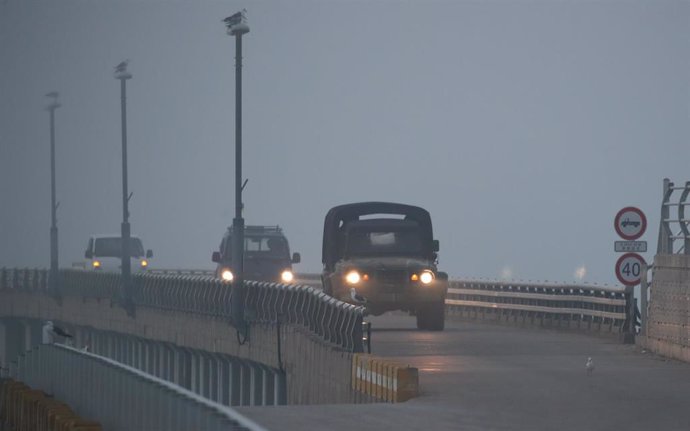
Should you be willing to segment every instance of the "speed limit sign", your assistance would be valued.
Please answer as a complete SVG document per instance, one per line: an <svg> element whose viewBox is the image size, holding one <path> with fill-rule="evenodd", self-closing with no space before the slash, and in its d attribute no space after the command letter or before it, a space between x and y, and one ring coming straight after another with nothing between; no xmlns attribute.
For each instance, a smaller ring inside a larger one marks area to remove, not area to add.
<svg viewBox="0 0 690 431"><path fill-rule="evenodd" d="M643 258L638 253L626 253L619 258L615 266L616 276L621 283L627 286L633 286L639 284L642 272L642 267L645 262Z"/></svg>

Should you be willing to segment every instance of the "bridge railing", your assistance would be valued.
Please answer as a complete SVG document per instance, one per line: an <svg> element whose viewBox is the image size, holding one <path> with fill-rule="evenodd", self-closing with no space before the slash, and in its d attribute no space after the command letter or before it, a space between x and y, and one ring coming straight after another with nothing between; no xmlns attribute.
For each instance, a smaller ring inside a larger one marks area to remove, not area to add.
<svg viewBox="0 0 690 431"><path fill-rule="evenodd" d="M636 305L632 288L586 284L541 283L528 281L450 280L446 305L449 314L472 319L513 321L519 323L566 326L598 331L634 333ZM335 300L315 287L247 281L247 316L251 321L294 324L305 327L325 340L349 351L362 351L362 323L365 309ZM231 286L214 277L172 274L135 274L133 278L136 293L135 301L138 305L194 313L208 314L230 319ZM87 297L116 298L120 288L119 274L71 270L61 270L63 294ZM23 269L1 269L0 274L0 288L7 286L28 290L41 290L46 288L47 272L43 270Z"/></svg>
<svg viewBox="0 0 690 431"><path fill-rule="evenodd" d="M195 429L212 430L265 431L261 427L232 409L204 398L172 383L110 359L61 345L46 345L37 346L21 355L13 377L24 382L34 389L43 391L68 404L82 416L97 418L105 429L118 430L186 430Z"/></svg>
<svg viewBox="0 0 690 431"><path fill-rule="evenodd" d="M617 332L634 332L635 302L632 288L583 284L566 284L510 281L456 280L450 282L446 303L449 314L464 317L485 320L500 320L543 325L565 326L591 330Z"/></svg>
<svg viewBox="0 0 690 431"><path fill-rule="evenodd" d="M350 352L363 352L362 327L364 308L339 301L310 286L246 281L247 293L245 300L246 318L251 322L300 325L325 341ZM140 306L214 316L231 320L232 286L215 277L203 276L159 274L133 274L134 303ZM60 271L60 293L64 296L118 300L120 289L120 275L117 273L64 269ZM1 268L0 273L0 289L15 289L47 292L47 270Z"/></svg>

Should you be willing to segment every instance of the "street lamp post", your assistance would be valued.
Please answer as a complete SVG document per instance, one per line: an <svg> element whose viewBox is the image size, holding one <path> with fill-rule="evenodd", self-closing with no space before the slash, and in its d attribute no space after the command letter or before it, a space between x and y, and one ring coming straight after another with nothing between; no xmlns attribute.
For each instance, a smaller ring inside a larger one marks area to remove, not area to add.
<svg viewBox="0 0 690 431"><path fill-rule="evenodd" d="M127 133L126 110L126 81L132 78L132 74L127 71L128 61L123 61L115 67L115 78L120 80L121 94L121 125L122 147L122 190L123 220L121 226L121 245L122 249L121 256L122 294L123 304L130 315L134 313L131 285L131 271L130 252L129 248L130 242L130 229L128 203L130 196L128 192L127 161Z"/></svg>
<svg viewBox="0 0 690 431"><path fill-rule="evenodd" d="M246 9L225 19L227 35L236 36L235 90L235 217L233 221L233 251L232 255L233 269L233 294L231 311L235 325L238 329L245 328L244 309L245 295L243 271L244 247L244 220L242 216L243 205L242 200L242 137L241 130L242 111L241 107L242 97L241 89L242 75L242 35L249 32L249 27L246 22Z"/></svg>
<svg viewBox="0 0 690 431"><path fill-rule="evenodd" d="M59 94L56 92L52 92L45 95L51 100L46 108L50 113L50 152L51 174L51 216L50 239L50 262L49 289L56 294L59 288L58 257L58 234L56 213L58 204L56 202L56 185L55 162L55 110L62 105L57 101Z"/></svg>

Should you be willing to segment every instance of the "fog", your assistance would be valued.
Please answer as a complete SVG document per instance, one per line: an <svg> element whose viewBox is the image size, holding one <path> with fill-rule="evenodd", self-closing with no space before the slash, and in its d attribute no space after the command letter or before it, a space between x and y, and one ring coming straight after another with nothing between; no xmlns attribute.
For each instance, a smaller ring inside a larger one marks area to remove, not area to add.
<svg viewBox="0 0 690 431"><path fill-rule="evenodd" d="M663 177L682 183L690 178L690 1L292 1L214 2L148 1L4 0L0 2L0 266L49 266L50 210L49 119L44 94L58 90L62 106L56 112L57 182L60 266L81 260L89 234L118 233L122 219L120 108L120 88L112 70L121 60L130 59L127 101L131 229L154 251L153 268L213 268L210 257L234 215L234 38L226 36L222 19L246 7L250 32L243 39L243 128L246 224L282 225L293 250L303 254L297 272L320 272L322 221L328 209L342 203L377 200L415 204L430 210L440 245L440 267L452 276L614 283L613 217L622 206L639 206L648 216L649 260L656 247Z"/></svg>

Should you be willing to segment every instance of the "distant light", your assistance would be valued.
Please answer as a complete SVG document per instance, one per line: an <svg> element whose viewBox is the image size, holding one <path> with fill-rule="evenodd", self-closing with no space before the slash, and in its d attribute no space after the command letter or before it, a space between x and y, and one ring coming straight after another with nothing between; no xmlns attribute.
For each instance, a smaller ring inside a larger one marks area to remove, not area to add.
<svg viewBox="0 0 690 431"><path fill-rule="evenodd" d="M143 267L147 267L148 265L148 264L147 260L143 259L145 260L141 260L140 265Z"/></svg>
<svg viewBox="0 0 690 431"><path fill-rule="evenodd" d="M100 268L101 266L101 262L97 260L94 260L92 263L93 268Z"/></svg>
<svg viewBox="0 0 690 431"><path fill-rule="evenodd" d="M575 279L579 280L577 281L582 281L585 277L587 273L587 269L586 269L585 265L583 265L575 269L574 275Z"/></svg>

